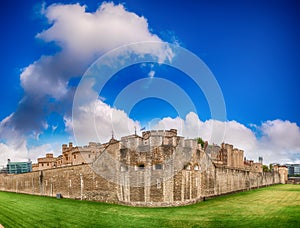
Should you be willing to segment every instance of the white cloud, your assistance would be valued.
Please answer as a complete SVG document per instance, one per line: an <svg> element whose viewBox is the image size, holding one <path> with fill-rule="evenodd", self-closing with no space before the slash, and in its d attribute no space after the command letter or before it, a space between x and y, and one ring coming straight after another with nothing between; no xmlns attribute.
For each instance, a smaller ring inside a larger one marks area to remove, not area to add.
<svg viewBox="0 0 300 228"><path fill-rule="evenodd" d="M84 106L80 106L76 111L76 115L73 115L73 118L65 117L65 124L69 133L73 135L73 129L76 143L80 145L83 145L91 141L99 142L104 143L110 140L113 132L115 138L119 138L126 135L133 134L135 127L140 130L140 126L139 122L134 121L128 117L128 116L123 110L119 110L111 107L100 100L97 100Z"/></svg>
<svg viewBox="0 0 300 228"><path fill-rule="evenodd" d="M289 162L296 162L300 163L300 129L298 125L289 121L284 121L276 119L278 120L268 121L264 122L258 129L261 131L261 137L259 140L259 147L265 154L267 159L276 161L276 158L281 159L282 163Z"/></svg>
<svg viewBox="0 0 300 228"><path fill-rule="evenodd" d="M52 145L47 143L42 145L36 146L29 148L27 153L27 157L33 161L33 163L37 162L37 158L41 157L45 157L46 153L51 153L57 156L61 154L61 151L56 151L54 150Z"/></svg>
<svg viewBox="0 0 300 228"><path fill-rule="evenodd" d="M268 121L264 122L260 128L260 129L263 133L261 140L263 144L264 143L272 141L272 144L276 147L278 147L284 149L300 150L300 130L296 123L292 123L289 121L275 120L273 121Z"/></svg>
<svg viewBox="0 0 300 228"><path fill-rule="evenodd" d="M44 157L46 153L55 153L53 149L51 144L46 144L29 148L28 150L27 145L27 143L24 139L22 142L17 145L9 143L0 143L0 149L1 153L0 160L0 169L7 164L7 160L9 159L12 161L28 161L29 158L33 163L37 162L37 158L42 157Z"/></svg>
<svg viewBox="0 0 300 228"><path fill-rule="evenodd" d="M42 155L50 148L44 146L30 150L26 147L27 142L26 138L38 137L44 130L49 128L46 119L51 112L55 112L63 116L66 121L67 130L71 133L71 126L81 125L79 121L84 120L89 103L82 107L80 120L75 119L73 123L70 122L73 97L75 89L69 85L70 78L80 77L94 60L108 51L124 45L140 42L158 42L162 40L150 31L147 20L143 17L126 10L122 4L117 5L104 2L96 12L86 12L86 6L81 6L77 4L70 5L54 4L42 9L41 13L48 19L50 27L35 36L47 42L53 42L61 48L56 54L46 56L44 55L22 70L20 81L25 93L16 111L1 121L0 128L0 137L4 140L1 146L0 164L9 157L16 160L28 158L27 154L35 155L39 149ZM100 140L106 140L112 129L119 134L128 134L135 124L139 130L139 125L133 121L122 111L111 108L100 101L96 101L95 119L103 124L99 128ZM157 45L136 45L127 52L139 55L149 54L156 57L160 62L170 58L174 55L167 45L162 45L157 50ZM85 129L86 137L89 141L94 139L88 134L90 124ZM87 91L87 94L94 91Z"/></svg>
<svg viewBox="0 0 300 228"><path fill-rule="evenodd" d="M52 26L48 29L38 34L37 37L41 38L49 42L53 41L57 42L65 49L82 55L100 52L104 53L105 52L126 44L144 41L162 41L159 37L149 31L149 26L147 20L143 17L131 12L127 11L122 4L116 5L112 3L103 3L96 12L92 13L86 12L86 6L80 6L79 4L69 5L53 4L46 9L45 14Z"/></svg>
<svg viewBox="0 0 300 228"><path fill-rule="evenodd" d="M72 75L70 69L74 69L65 59L69 57L60 53L53 56L43 56L38 60L26 67L23 71L20 76L21 84L26 93L32 95L40 97L42 96L49 95L54 98L59 99L64 96L67 92L67 84L68 80ZM75 64L78 62L74 60ZM72 73L76 73L75 71Z"/></svg>
<svg viewBox="0 0 300 228"><path fill-rule="evenodd" d="M143 17L131 12L127 11L122 4L116 5L112 3L103 2L96 12L86 12L86 6L81 6L77 4L70 5L54 4L42 9L41 12L49 21L50 27L39 33L36 37L47 42L53 42L59 45L60 49L56 54L47 56L43 55L37 60L23 69L20 76L21 84L25 92L24 98L20 102L16 111L12 113L9 119L8 129L0 129L0 137L7 137L1 133L2 131L11 131L20 132L17 134L32 134L32 132L37 135L44 130L43 123L48 115L52 112L56 112L63 116L70 117L70 112L75 88L69 85L70 78L80 77L94 60L108 51L124 45L140 42L157 42L162 40L159 37L151 32L147 20ZM174 55L167 45L162 45L157 50L157 45L138 45L130 48L129 53L154 55L160 61L171 58Z"/></svg>
<svg viewBox="0 0 300 228"><path fill-rule="evenodd" d="M186 137L195 138L199 136L211 143L220 144L222 141L234 145L236 147L245 151L245 156L250 159L258 160L258 156L263 156L264 162L268 164L270 163L277 162L283 164L285 163L300 162L300 128L294 123L287 121L277 120L264 122L257 128L262 138L257 138L252 130L244 125L235 121L222 122L214 120L208 120L204 122L201 121L196 114L191 112L184 119L178 118L165 118L159 121L152 129L167 129L174 128L178 129L180 134ZM212 141L215 137L212 136L212 132L218 133L225 128L225 132L221 141Z"/></svg>
<svg viewBox="0 0 300 228"><path fill-rule="evenodd" d="M0 143L0 149L1 153L0 160L0 167L6 165L7 163L7 159L11 159L11 161L24 161L28 160L27 154L26 143L24 140L21 144L17 145L9 145L5 143Z"/></svg>
<svg viewBox="0 0 300 228"><path fill-rule="evenodd" d="M276 162L283 164L286 163L295 163L300 162L300 129L295 123L279 120L267 121L257 128L261 137L257 138L252 130L244 125L235 121L222 122L213 120L201 121L195 113L191 112L184 119L167 117L159 120L155 126L151 126L151 129L167 129L174 128L178 129L179 134L189 138L201 137L211 143L215 143L219 144L223 141L232 144L236 147L245 151L245 156L249 159L257 160L259 156L263 156L265 164ZM111 132L114 132L115 138L120 139L122 136L134 133L134 128L141 129L140 123L132 120L128 116L125 112L111 107L100 100L98 100L85 106L80 107L75 118L65 117L65 123L68 130L72 136L73 129L77 129L75 143L79 145L84 145L90 141L102 142L107 142L111 137ZM25 140L20 138L18 144L11 144L0 143L0 149L2 152L0 159L0 164L5 164L8 157L14 160L25 160L29 158L34 160L38 157L43 157L46 153L53 152L52 146L48 144L27 149ZM225 124L226 128L223 140L219 142L215 142L211 141L212 127L219 128ZM18 141L14 139L14 143Z"/></svg>
<svg viewBox="0 0 300 228"><path fill-rule="evenodd" d="M123 5L115 5L112 3L103 3L96 12L92 13L85 12L86 7L78 4L70 5L54 4L45 9L45 14L52 26L38 34L37 37L47 42L54 42L60 45L63 50L52 56L43 56L39 59L24 69L20 77L22 86L27 93L37 96L49 95L59 100L68 93L68 82L70 78L81 75L88 66L96 57L101 55L108 51L124 45L140 42L161 42L162 40L156 35L151 33L146 19L126 10ZM158 57L162 61L166 58L171 58L172 54L168 47L163 47L159 49L150 46L137 45L131 51L138 54L142 54L149 53Z"/></svg>

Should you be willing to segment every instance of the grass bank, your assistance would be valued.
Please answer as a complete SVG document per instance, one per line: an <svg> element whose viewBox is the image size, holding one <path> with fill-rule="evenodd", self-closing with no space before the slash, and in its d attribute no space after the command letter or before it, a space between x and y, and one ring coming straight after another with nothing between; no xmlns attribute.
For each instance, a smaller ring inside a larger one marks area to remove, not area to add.
<svg viewBox="0 0 300 228"><path fill-rule="evenodd" d="M300 185L278 185L210 199L204 202L188 206L168 208L138 208L94 202L80 201L65 199L19 194L4 192L0 192L0 223L5 227L300 227Z"/></svg>

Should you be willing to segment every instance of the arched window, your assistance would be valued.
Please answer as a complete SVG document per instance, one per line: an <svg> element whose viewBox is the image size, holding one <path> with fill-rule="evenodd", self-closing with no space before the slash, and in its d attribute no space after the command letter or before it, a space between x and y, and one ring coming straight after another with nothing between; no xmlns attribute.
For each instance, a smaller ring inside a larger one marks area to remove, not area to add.
<svg viewBox="0 0 300 228"><path fill-rule="evenodd" d="M199 170L199 165L197 164L194 165L194 170L198 170L197 171Z"/></svg>

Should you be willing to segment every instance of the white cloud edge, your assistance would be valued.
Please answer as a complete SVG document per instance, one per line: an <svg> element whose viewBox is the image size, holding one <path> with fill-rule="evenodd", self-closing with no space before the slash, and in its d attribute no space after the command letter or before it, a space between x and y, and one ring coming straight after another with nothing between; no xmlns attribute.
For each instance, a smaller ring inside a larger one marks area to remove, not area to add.
<svg viewBox="0 0 300 228"><path fill-rule="evenodd" d="M232 144L236 147L245 151L245 156L250 159L257 160L259 156L263 156L265 164L276 162L281 164L290 163L299 163L300 147L300 132L299 126L294 123L277 119L272 121L269 120L262 123L259 127L262 137L257 138L252 130L244 125L235 121L219 122L217 123L226 125L226 130L224 142ZM81 114L77 120L66 117L66 128L72 138L72 129L74 125L81 130L82 135L77 135L82 142L94 141L103 143L108 141L111 137L111 126L113 126L115 136L118 140L122 136L134 133L134 127L139 131L141 125L136 121L131 120L125 112L113 108L99 100L95 103L88 106L83 109ZM178 118L163 118L151 129L164 129L177 128L180 135L189 138L201 137L205 140L209 140L212 123L216 120L201 121L196 114L191 112L184 119ZM9 145L4 143L0 143L0 151L2 151L0 164L4 165L8 158L19 160L23 160L29 158L35 161L38 156L45 156L45 154L51 152L57 154L61 151L53 151L51 144L45 144L27 149L25 139L17 149L14 145ZM99 121L98 130L104 130L103 134L99 136L90 135L90 128L93 127L88 119L91 117L90 109L96 107L95 120ZM285 140L287 144L277 144L278 136L281 140ZM292 132L292 135L288 134L281 135L280 132ZM115 115L115 118L111 118L111 115ZM102 115L104 111L107 115Z"/></svg>

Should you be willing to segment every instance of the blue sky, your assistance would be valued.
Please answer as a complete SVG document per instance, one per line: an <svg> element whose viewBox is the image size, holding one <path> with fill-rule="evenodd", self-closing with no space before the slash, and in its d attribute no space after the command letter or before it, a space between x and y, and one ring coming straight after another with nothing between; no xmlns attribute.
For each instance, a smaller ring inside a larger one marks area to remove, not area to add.
<svg viewBox="0 0 300 228"><path fill-rule="evenodd" d="M299 5L296 1L149 1L121 1L124 6L119 12L124 13L124 26L128 17L137 23L126 27L129 31L115 31L116 36L105 39L106 34L90 32L94 36L95 47L80 40L74 35L74 41L57 26L56 30L49 31L56 25L69 26L80 35L82 21L76 17L75 8L63 8L74 20L62 20L59 14L60 7L50 9L52 4L57 3L61 6L78 3L86 6L84 14L93 14L104 3L93 1L13 1L2 3L1 24L1 66L0 70L1 82L0 87L1 107L0 114L1 128L0 132L2 153L0 157L3 162L10 156L17 159L33 158L48 151L58 154L60 144L74 139L72 128L76 124L72 122L72 104L74 93L82 75L93 61L108 51L105 46L113 48L134 41L132 37L140 35L141 40L152 35L149 39L175 43L195 54L208 66L219 84L225 100L228 125L228 131L224 140L244 149L255 159L260 155L264 156L267 162L300 162L300 116L299 105L300 95L299 88L300 56ZM101 115L107 110L120 109L114 106L114 100L125 87L137 80L159 78L170 80L186 92L196 106L198 117L191 120L192 124L199 128L196 132L203 138L209 139L205 132L212 120L208 104L201 90L183 73L176 69L155 63L156 64L135 65L121 71L112 77L100 94L101 100L110 107L102 106ZM191 112L182 102L180 121L178 119L178 110L166 101L153 97L138 102L127 116L116 112L120 120L140 127L177 126L178 122L188 125L187 115ZM35 64L41 68L39 72L46 75L36 77L29 67ZM185 125L183 131L189 138L194 135ZM114 20L114 15L108 12L107 24ZM46 64L43 56L49 57L50 65ZM106 131L105 135L111 135L109 128L102 127ZM104 120L100 119L98 124L105 126ZM146 27L137 27L146 22ZM126 132L116 127L115 131ZM88 48L94 48L97 52L93 52ZM121 2L113 1L116 6ZM96 21L101 23L101 17ZM123 39L124 34L129 37ZM56 70L49 70L49 66ZM90 50L85 52L80 49Z"/></svg>

